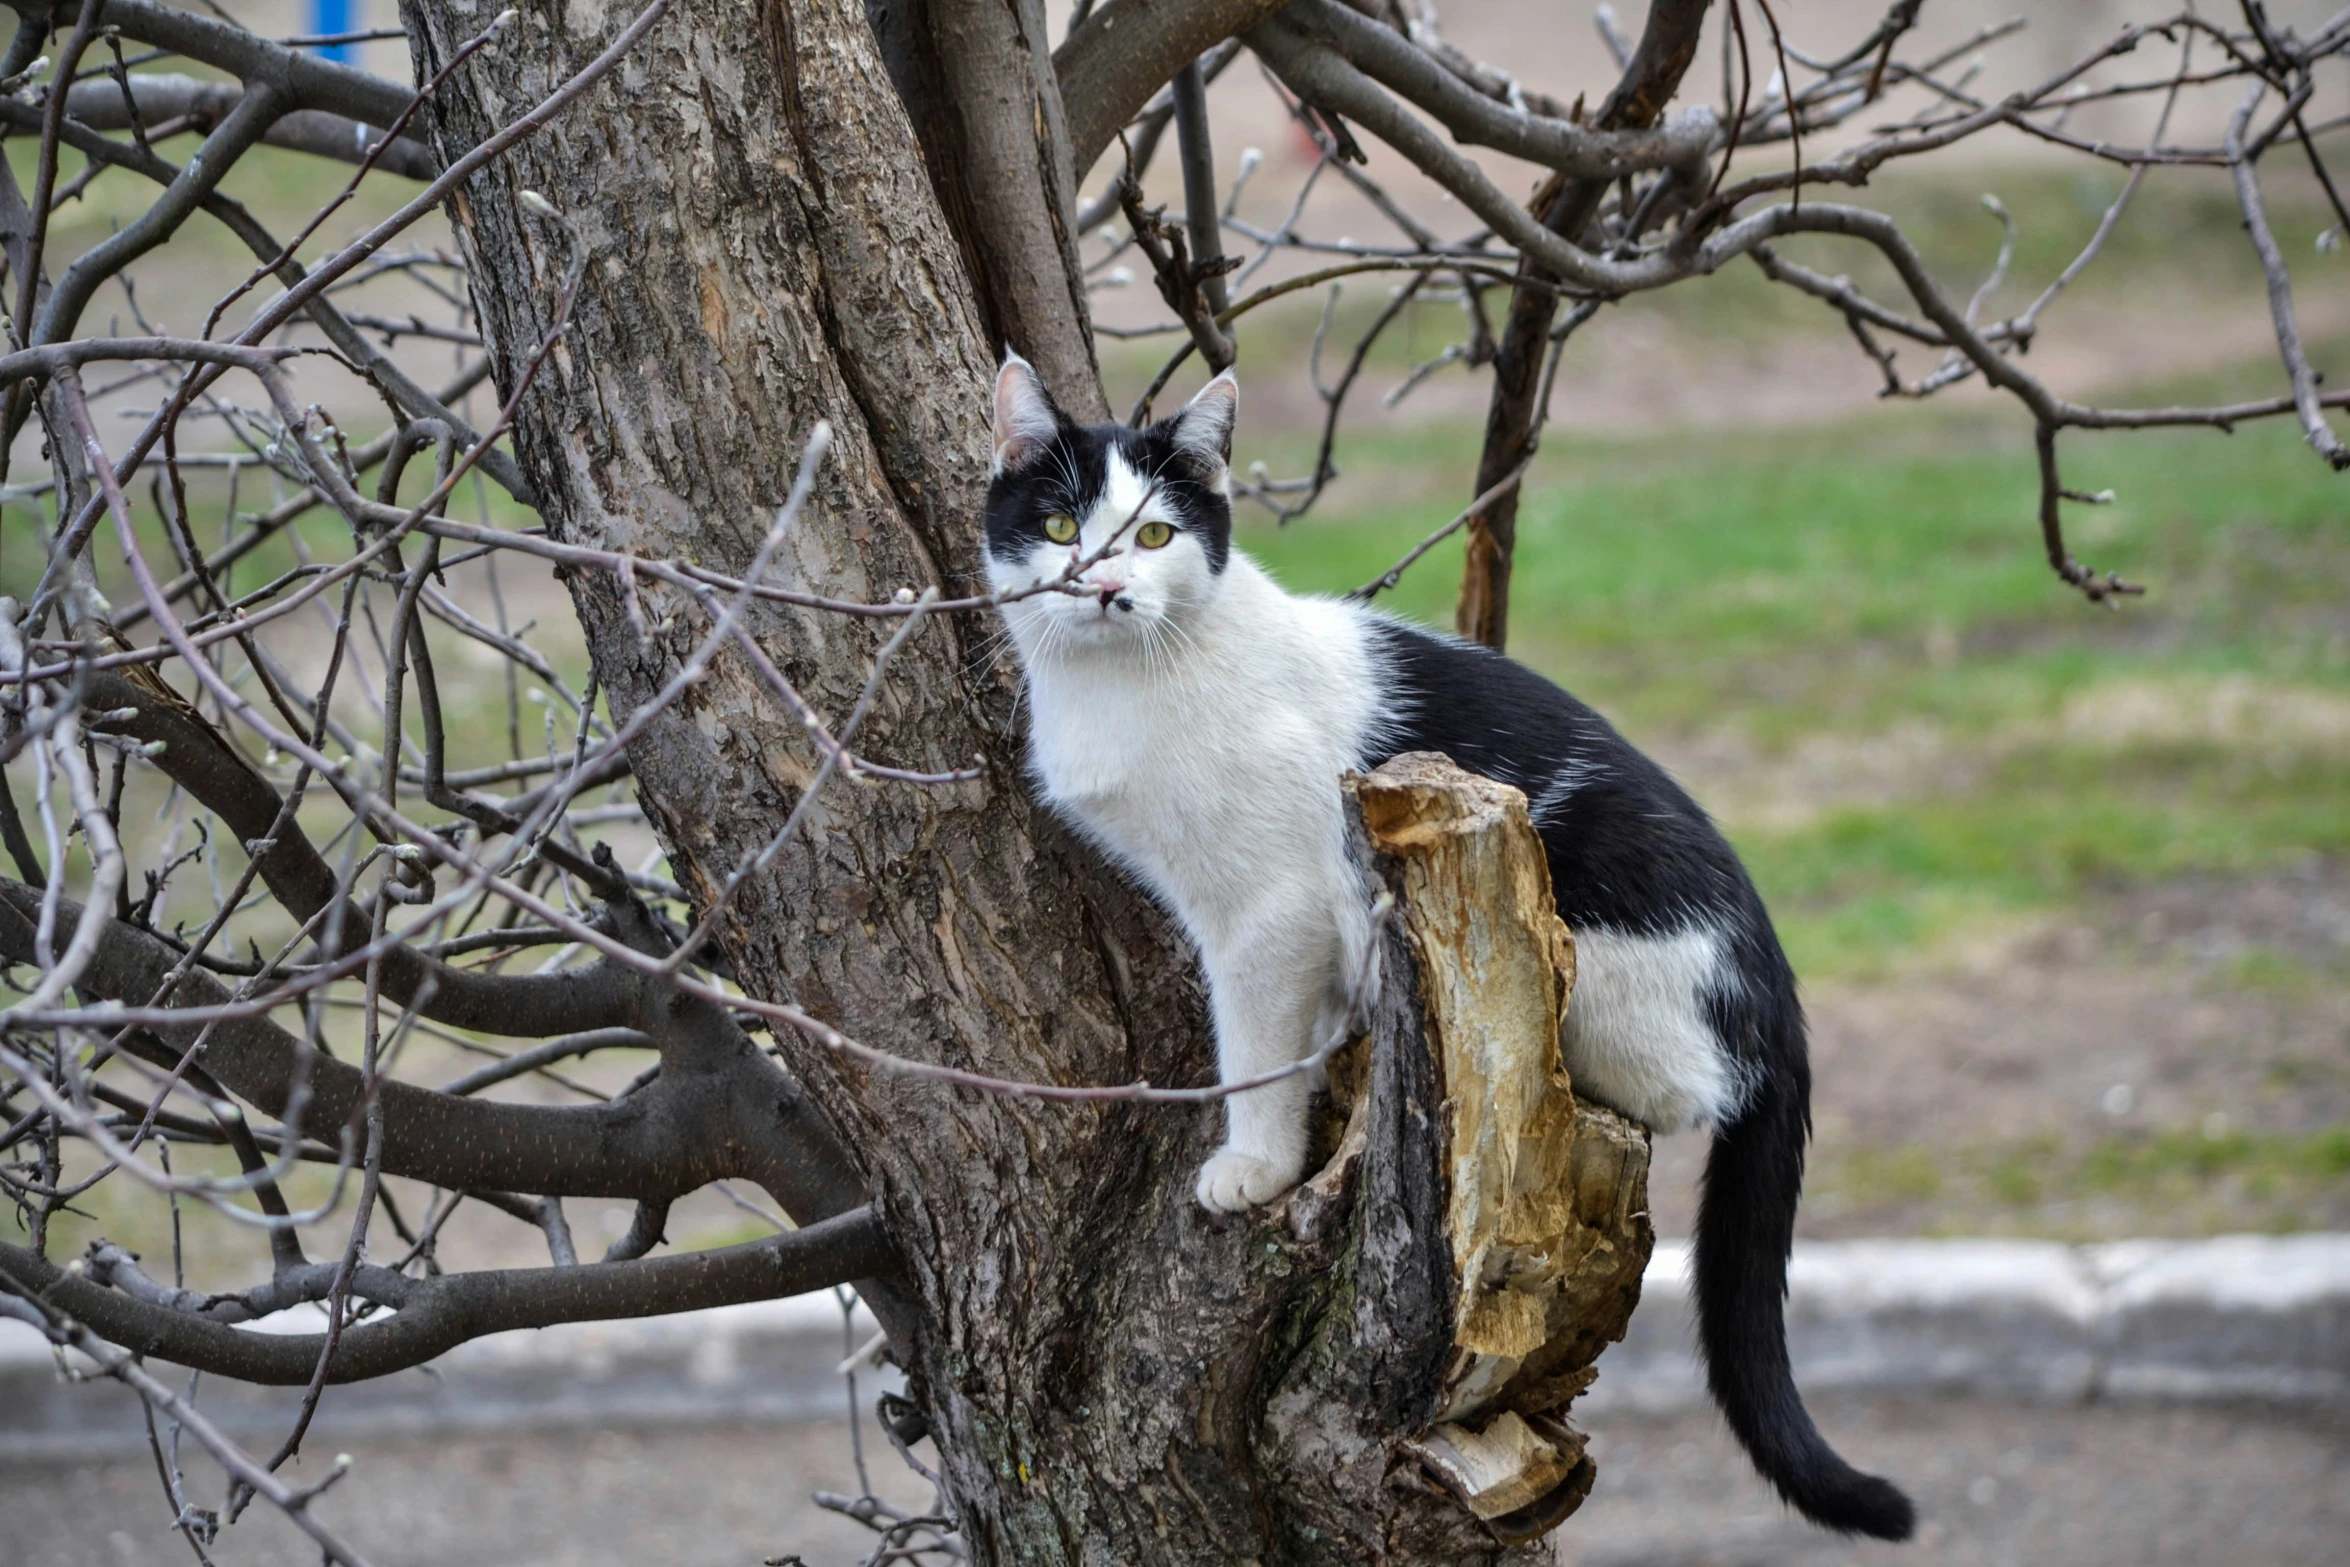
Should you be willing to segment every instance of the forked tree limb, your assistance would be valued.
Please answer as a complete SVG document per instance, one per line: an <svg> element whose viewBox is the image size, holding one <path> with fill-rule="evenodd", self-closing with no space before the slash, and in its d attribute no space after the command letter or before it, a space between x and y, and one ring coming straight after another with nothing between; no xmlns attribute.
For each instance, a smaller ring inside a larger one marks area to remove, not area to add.
<svg viewBox="0 0 2350 1567"><path fill-rule="evenodd" d="M121 35L228 72L250 86L265 86L281 96L290 108L318 110L372 126L389 126L412 97L410 88L304 50L288 47L217 19L154 0L84 0L99 6L101 23L119 29ZM20 15L60 29L79 19L83 6L67 0L3 0Z"/></svg>
<svg viewBox="0 0 2350 1567"><path fill-rule="evenodd" d="M136 125L151 130L172 121L187 121L207 131L224 119L241 94L232 84L173 73L137 73L127 76L128 89L112 78L81 81L68 90L66 112L71 119L98 131L124 131ZM262 144L355 164L382 138L380 128L320 109L298 108L287 113L263 133ZM440 172L439 161L423 143L403 136L378 153L373 168L412 179L429 180Z"/></svg>
<svg viewBox="0 0 2350 1567"><path fill-rule="evenodd" d="M249 85L234 108L206 138L198 151L183 163L162 196L130 222L76 258L54 284L31 325L29 341L34 344L63 341L73 335L81 315L104 282L170 239L214 191L232 167L291 106L272 85Z"/></svg>
<svg viewBox="0 0 2350 1567"><path fill-rule="evenodd" d="M450 406L463 392L435 394L423 388L373 345L328 296L317 293L305 303L305 313L357 370L383 388L409 419L440 419L469 442L476 438L469 424ZM181 170L149 149L112 140L74 116L60 126L60 142L94 161L129 169L169 188ZM216 189L206 193L199 205L265 263L277 259L283 249L243 204ZM529 486L509 453L496 447L482 455L481 470L524 505L535 504ZM42 111L28 105L0 98L0 119L37 134ZM302 283L307 271L299 261L288 257L274 275L289 288ZM130 606L131 614L143 617L143 606ZM437 165L415 177L430 178ZM206 90L221 88L221 84L203 83Z"/></svg>
<svg viewBox="0 0 2350 1567"><path fill-rule="evenodd" d="M1692 275L1702 254L1709 259L1725 247L1709 244L1700 252L1696 235L1664 252L1620 257L1605 248L1587 248L1541 222L1501 189L1476 163L1457 152L1400 101L1330 47L1278 20L1251 32L1249 43L1294 92L1319 108L1338 113L1394 149L1456 197L1503 241L1558 275L1556 285L1606 294L1642 292Z"/></svg>
<svg viewBox="0 0 2350 1567"><path fill-rule="evenodd" d="M802 1222L826 1217L864 1201L863 1187L828 1124L785 1071L755 1048L718 1009L681 997L643 1010L635 1019L663 1052L665 1073L641 1094L603 1105L551 1106L492 1102L385 1080L376 1091L385 1110L384 1171L456 1189L516 1190L555 1196L674 1197L730 1175L755 1180ZM273 1118L293 1108L304 1053L297 1038L262 1015L241 1015L211 1021L199 1060L224 1087ZM179 964L181 954L160 938L117 921L108 927L81 984L92 998L144 1005ZM308 1104L292 1133L334 1139L364 1108L369 1090L358 1068L316 1056L308 1064ZM41 893L0 878L0 959L31 963ZM200 971L182 975L167 1003L182 1008L226 1008L232 998L216 979ZM178 1056L195 1044L206 1025L192 1022L150 1030ZM78 918L78 905L60 899L61 919Z"/></svg>
<svg viewBox="0 0 2350 1567"><path fill-rule="evenodd" d="M1506 600L1517 491L1500 477L1520 471L1539 425L1544 361L1559 288L1608 299L1707 273L1785 233L1832 233L1871 244L1895 267L1916 304L1964 367L2019 399L2045 430L2202 424L2225 428L2254 408L2104 409L2060 397L2017 365L2008 352L2018 333L2008 326L1981 328L1941 290L1898 227L1878 214L1850 206L1793 202L1736 216L1740 201L1786 187L1790 176L1764 175L1696 203L1668 244L1641 248L1631 227L1670 204L1656 200L1674 181L1694 187L1695 168L1678 166L1661 173L1620 234L1591 232L1608 182L1559 178L1538 201L1542 222L1507 197L1476 164L1444 144L1410 108L1288 13L1250 33L1249 43L1299 96L1385 142L1450 192L1520 253L1523 277L1505 338L1477 494L1497 498L1473 523L1458 620L1463 631L1497 646L1506 634ZM2154 28L2136 28L2039 86L1916 132L1895 132L1806 172L1809 179L1854 184L1887 159L1930 150L1992 125L2008 124ZM1693 53L1704 0L1658 5L1624 79L1601 112L1602 124L1660 112ZM2319 411L2334 399L2316 394L2314 375L2296 375L2295 396L2260 405L2266 412L2298 411L2322 454L2334 456ZM2070 562L2063 580L2095 598L2129 589ZM2063 560L2060 529L2043 508L2051 560ZM2295 358L2291 333L2279 326L2289 369Z"/></svg>
<svg viewBox="0 0 2350 1567"><path fill-rule="evenodd" d="M551 1254L611 1298L512 1275L548 1311L604 1315L728 1297L688 1278L735 1256L639 1263L682 1188L725 1175L757 1180L804 1224L872 1204L902 1238L903 1273L859 1284L898 1341L975 1559L1006 1559L1040 1538L1099 1542L1120 1560L1503 1561L1574 1506L1590 1473L1560 1415L1640 1273L1636 1132L1558 1102L1555 987L1499 982L1464 1013L1449 932L1512 908L1538 979L1559 966L1524 802L1468 781L1388 779L1428 807L1368 824L1402 861L1459 836L1452 870L1404 869L1367 1093L1336 1161L1274 1214L1208 1221L1182 1191L1212 1135L1209 1080L1192 964L1124 887L1066 844L1019 787L1015 684L977 648L977 545L987 373L1008 319L1082 332L1064 185L1078 154L1054 126L1036 0L907 0L936 53L922 91L892 93L867 0L702 8L672 29L533 0L532 52L482 49L443 0L408 0L444 172L429 193L259 313L247 348L147 339L112 391L171 379L235 418L216 371L260 377L275 451L201 451L141 469L184 397L111 470L73 371L99 350L60 343L0 368L53 378L42 410L82 451L43 488L70 517L94 483L164 643L140 650L62 640L36 620L0 696L22 701L28 764L64 758L53 724L78 717L128 770L157 763L181 812L148 887L0 1038L2 1178L41 1221L94 1165L163 1193L291 1218L276 1180L299 1159L348 1171L368 1122L367 1174L415 1175L547 1229ZM1410 251L1336 241L1345 261L1199 312L1220 328L1277 293L1372 270L1405 273L1380 321L1461 278L1473 348L1420 367L1492 356L1480 288L1572 299L1575 315L1748 258L1872 332L1909 337L2027 404L2042 435L2046 547L2083 592L2121 590L2063 553L2059 432L2291 413L2294 397L2205 409L2102 410L2064 400L2021 367L2034 313L1992 325L1936 283L1891 220L1813 193L2021 116L2047 120L2053 86L1989 105L1890 55L1910 3L1830 76L1742 116L1743 146L1844 123L1882 76L1942 94L1942 108L1806 172L1799 203L1772 172L1708 191L1706 115L1659 127L1706 7L1664 0L1594 124L1443 47L1418 0L1296 0L1248 29L1326 115L1329 149L1380 139L1460 199L1487 229L1452 246L1388 204ZM360 264L438 289L455 263L381 250L438 197L450 196L480 330L416 327L491 345L507 390L500 417L548 494L542 530L477 526L398 507L398 463L429 435L451 476L463 432L395 391L401 429L354 465L291 392L274 334ZM613 723L482 768L440 704L422 613L569 696L542 655L429 587L434 538L443 564L506 559L560 568ZM280 1225L274 1279L231 1300L186 1297L99 1253L72 1279L135 1332L230 1331L211 1351L256 1354L236 1314L344 1294L392 1309L333 1343L275 1347L287 1382L393 1368L483 1324L464 1304L504 1275L433 1284L360 1264L365 1217L334 1261L311 1264ZM348 1003L365 973L370 1041L394 1003L525 1037L596 1023L452 1085L471 1090L592 1045L646 1044L661 1061L608 1105L520 1107L369 1079L272 1021L309 998ZM262 461L336 506L357 534L349 556L215 589L181 617L124 492L149 479L184 566L201 556L178 467ZM1529 1343L1521 1300L1484 1300L1475 1239L1483 1129L1573 1169L1585 1247L1540 1246L1594 1288ZM616 811L577 792L626 765L670 865L635 884L710 924L731 988L698 982L616 875L588 913L546 875ZM47 789L7 838L54 890L0 883L0 957L81 927L69 822ZM398 582L380 702L261 642L344 593L334 657L365 658L360 594ZM164 180L185 217L186 171L63 112L128 125L118 84L0 113L107 164ZM1884 254L1908 291L1881 304L1771 252L1788 234L1831 234ZM1156 23L1173 57L1134 86L1176 75L1239 7L1121 0L1078 30ZM264 965L208 957L264 878L277 908L331 934ZM218 849L239 878L192 946L149 929L174 871ZM628 1197L640 1216L610 1269L580 1270L555 1196ZM758 531L818 420L843 456L772 561ZM1323 243L1218 211L1207 139L1187 109L1194 227L1303 253ZM1525 474L1563 328L1548 310L1526 338L1527 441L1462 524ZM1560 175L1533 211L1477 168L1477 147L1545 162ZM524 136L584 92L597 178L577 180L578 147ZM232 1144L244 1176L173 1175L155 1140ZM57 202L112 174L92 169L3 214L20 255ZM1516 1390L1473 1409L1439 1388L1459 1349ZM823 792L863 717L894 766ZM67 1313L44 1319L119 1376L136 1364ZM310 772L309 802L245 759L266 743ZM1019 210L971 224L941 213L985 182ZM411 684L427 760L392 779ZM546 979L496 969L557 941L573 946ZM270 84L191 96L263 118ZM1017 235L1034 272L1008 279L978 258ZM81 776L67 790L85 833L114 819ZM2244 163L2285 136L2283 118L2241 125ZM557 226L586 285L548 289ZM1074 404L1093 388L1082 350L1053 376ZM162 684L174 657L204 686L201 711ZM453 1202L400 1229L423 1259ZM315 808L337 806L354 855L341 866ZM764 1015L796 1083L739 1026ZM407 779L483 833L417 811ZM73 1045L97 1030L120 1055L90 1068ZM0 77L28 68L40 31L26 28ZM1502 1473L1469 1450L1500 1445L1527 1462ZM530 777L519 800L454 793ZM237 691L234 643L269 690ZM1444 1536L1399 1549L1402 1514ZM2311 375L2300 412L2341 406ZM1505 1011L1524 1049L1492 1050ZM355 474L389 455L370 497Z"/></svg>
<svg viewBox="0 0 2350 1567"><path fill-rule="evenodd" d="M323 485L306 485L292 489L286 499L256 516L248 529L189 569L163 585L161 596L166 603L176 604L195 592L206 578L218 578L239 561L314 508L332 503ZM457 403L489 377L489 358L478 358L430 395L443 405ZM362 475L382 463L401 433L396 427L349 451L351 470ZM152 617L146 602L121 606L114 620L118 630L127 631Z"/></svg>
<svg viewBox="0 0 2350 1567"><path fill-rule="evenodd" d="M1242 34L1287 5L1290 0L1107 0L1072 31L1052 57L1068 122L1073 171L1080 178L1115 141L1119 129L1140 112L1182 67L1227 38Z"/></svg>
<svg viewBox="0 0 2350 1567"><path fill-rule="evenodd" d="M1723 132L1711 110L1701 110L1658 125L1660 114L1635 119L1634 108L1612 105L1590 126L1513 107L1474 88L1413 42L1334 0L1295 0L1270 26L1290 27L1324 42L1373 80L1438 120L1462 143L1488 147L1581 179L1607 181L1632 173L1678 166L1715 151Z"/></svg>
<svg viewBox="0 0 2350 1567"><path fill-rule="evenodd" d="M1351 38L1362 59L1380 59L1387 76L1433 98L1432 77L1406 69L1408 59L1372 37L1380 29L1334 6L1313 15L1331 23L1326 43L1284 13L1249 34L1250 45L1303 100L1344 113L1414 162L1520 250L1520 275L1495 364L1495 387L1473 492L1486 502L1471 519L1456 623L1462 634L1499 649L1509 633L1509 580L1521 486L1503 483L1532 453L1544 361L1563 281L1598 290L1617 286L1620 268L1581 243L1613 176L1559 177L1538 198L1539 224L1465 159L1445 146L1379 81L1336 47L1338 38ZM1642 132L1656 123L1694 56L1707 0L1658 0L1626 74L1598 114L1599 132ZM1712 149L1715 130L1711 117L1691 117L1684 133L1606 144L1578 138L1543 147L1570 167L1623 170L1628 159L1645 167L1682 167ZM1511 128L1511 150L1531 150L1523 135L1531 123L1464 119L1489 143ZM1449 105L1466 116L1472 93Z"/></svg>
<svg viewBox="0 0 2350 1567"><path fill-rule="evenodd" d="M996 350L1011 347L1036 364L1068 410L1092 423L1107 418L1076 248L1076 165L1051 55L1044 0L866 0L865 9L888 72L922 145L931 185L964 253L971 284Z"/></svg>
<svg viewBox="0 0 2350 1567"><path fill-rule="evenodd" d="M87 697L93 712L108 715L96 727L147 744L161 744L154 765L221 818L243 845L267 844L257 854L262 880L279 903L299 922L313 921L343 897L337 874L295 823L279 823L284 803L277 789L257 773L194 708L151 673L142 679L129 670L93 672ZM383 953L381 983L395 1003L417 1003L423 1016L452 1026L536 1038L625 1024L632 979L607 966L542 975L485 975L438 962L405 945ZM364 946L368 922L355 908L345 908L335 957Z"/></svg>
<svg viewBox="0 0 2350 1567"><path fill-rule="evenodd" d="M2310 364L2297 323L2289 273L2266 213L2258 176L2244 145L2247 126L2266 89L2256 84L2231 119L2225 139L2245 230L2261 263L2276 340L2292 390L2296 411L2309 444L2336 471L2350 469L2350 450L2325 419L2318 386L2321 377Z"/></svg>

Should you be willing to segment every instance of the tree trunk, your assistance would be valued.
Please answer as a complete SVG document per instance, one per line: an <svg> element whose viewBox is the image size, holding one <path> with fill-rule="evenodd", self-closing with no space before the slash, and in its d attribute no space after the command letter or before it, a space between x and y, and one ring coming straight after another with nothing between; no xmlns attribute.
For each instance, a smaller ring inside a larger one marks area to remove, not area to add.
<svg viewBox="0 0 2350 1567"><path fill-rule="evenodd" d="M1485 495L1528 460L1537 443L1542 378L1559 303L1555 276L1533 259L1521 258L1519 272L1528 282L1515 288L1498 347L1485 436L1471 495ZM1654 0L1639 43L1620 80L1593 122L1602 129L1638 129L1659 122L1694 54L1709 0ZM1505 647L1521 485L1507 489L1471 515L1467 529L1462 581L1456 604L1456 632L1497 650ZM1532 203L1545 225L1562 235L1578 239L1591 222L1607 190L1608 181L1556 177L1545 184Z"/></svg>
<svg viewBox="0 0 2350 1567"><path fill-rule="evenodd" d="M1631 1307L1647 1245L1644 1135L1574 1101L1555 1062L1562 943L1538 849L1513 791L1426 771L1360 786L1372 844L1406 908L1342 1157L1285 1204L1243 1219L1211 1219L1189 1195L1221 1117L1207 1108L1034 1102L873 1071L796 1035L775 1044L855 1156L900 1252L914 1317L896 1339L976 1562L1496 1562L1589 1485L1578 1442L1557 1417ZM536 189L558 204L589 252L573 324L523 403L516 445L556 538L744 570L819 419L837 442L774 575L848 599L975 583L992 352L958 246L858 0L679 8L568 115L468 186L453 211L504 387L548 328L568 242L515 198ZM734 896L719 942L738 982L904 1057L1041 1082L1200 1084L1214 1075L1193 965L1160 916L1032 804L1021 775L1010 664L983 657L991 616L939 617L908 641L858 742L871 758L929 771L981 762L979 781L937 788L835 782L795 838ZM818 762L807 734L746 661L730 653L631 745L635 778L681 883L705 903L782 824ZM626 11L537 0L502 45L455 74L431 130L443 153L508 119L610 42ZM640 578L641 638L617 578L581 570L568 583L614 715L626 718L676 672L705 623L695 608ZM748 622L761 648L820 712L845 715L893 623L764 606ZM404 0L423 70L489 19L489 6Z"/></svg>

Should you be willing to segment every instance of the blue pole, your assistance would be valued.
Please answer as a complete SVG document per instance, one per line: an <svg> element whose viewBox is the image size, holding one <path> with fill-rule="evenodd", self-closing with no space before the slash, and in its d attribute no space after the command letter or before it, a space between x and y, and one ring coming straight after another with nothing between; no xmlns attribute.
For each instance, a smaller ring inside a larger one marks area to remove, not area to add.
<svg viewBox="0 0 2350 1567"><path fill-rule="evenodd" d="M332 36L359 30L353 18L361 0L312 0L312 34L318 36ZM354 46L348 43L319 46L318 53L326 58L348 62L354 55Z"/></svg>

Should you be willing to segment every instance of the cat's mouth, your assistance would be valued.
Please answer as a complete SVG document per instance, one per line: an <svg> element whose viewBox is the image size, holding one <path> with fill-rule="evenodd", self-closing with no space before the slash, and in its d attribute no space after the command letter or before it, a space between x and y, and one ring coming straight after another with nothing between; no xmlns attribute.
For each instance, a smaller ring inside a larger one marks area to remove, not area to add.
<svg viewBox="0 0 2350 1567"><path fill-rule="evenodd" d="M1144 606L1129 589L1089 589L1079 594L1051 595L1060 601L1040 608L1056 624L1063 635L1073 635L1090 642L1112 642L1140 633L1150 616L1144 612Z"/></svg>
<svg viewBox="0 0 2350 1567"><path fill-rule="evenodd" d="M1132 623L1140 608L1129 595L1089 595L1086 599L1072 604L1066 613L1067 617L1083 627L1112 628Z"/></svg>

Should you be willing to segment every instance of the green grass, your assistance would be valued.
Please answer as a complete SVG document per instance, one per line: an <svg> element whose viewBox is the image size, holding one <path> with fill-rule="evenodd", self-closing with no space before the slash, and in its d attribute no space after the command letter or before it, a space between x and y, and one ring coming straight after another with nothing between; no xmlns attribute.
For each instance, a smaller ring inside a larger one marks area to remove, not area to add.
<svg viewBox="0 0 2350 1567"><path fill-rule="evenodd" d="M2258 945L2245 948L2224 963L2225 982L2234 990L2297 1002L2337 992L2350 977L2350 963L2339 959L2332 961L2312 961L2302 955Z"/></svg>
<svg viewBox="0 0 2350 1567"><path fill-rule="evenodd" d="M356 172L355 166L262 146L245 154L222 182L221 192L240 203L281 242L291 239L318 210L344 190ZM116 169L56 209L49 234L68 257L134 220L150 206L161 188L136 172ZM332 250L396 210L423 188L419 183L388 174L370 173L350 203L333 215L303 253L306 260ZM193 255L250 267L253 255L223 226L207 216L197 216L170 241L167 253L176 260ZM29 193L35 188L39 141L36 135L10 137L5 150L21 189ZM185 133L154 143L154 150L170 163L182 166L201 144L199 136ZM57 188L68 191L88 165L80 153L60 147ZM438 237L446 231L434 218L411 238Z"/></svg>
<svg viewBox="0 0 2350 1567"><path fill-rule="evenodd" d="M2067 482L2118 492L2112 507L2073 510L2077 554L2147 585L2147 596L2111 610L2089 605L2054 581L2038 549L2029 436L2002 419L1899 410L1823 431L1551 442L1520 520L1512 651L1591 701L1652 750L1732 745L1739 762L1701 767L1692 778L1750 861L1801 969L1814 976L1876 967L1990 917L2057 907L2090 891L2192 872L2244 875L2350 844L2350 482L2328 472L2288 426L2069 439ZM1457 494L1427 494L1426 475L1468 472L1474 435L1433 433L1403 450L1363 453L1325 512L1285 528L1245 525L1242 543L1297 588L1339 590L1369 579L1460 503ZM1405 613L1447 624L1461 556L1456 543L1428 556L1391 599ZM1891 774L1855 792L1825 745ZM1869 760L1922 735L1925 747L1908 763Z"/></svg>
<svg viewBox="0 0 2350 1567"><path fill-rule="evenodd" d="M2196 1190L2224 1177L2245 1181L2257 1195L2294 1185L2350 1178L2350 1126L2334 1126L2303 1134L2264 1134L2228 1130L2156 1132L2135 1137L2105 1139L2092 1148L2083 1162L2084 1179L2091 1189L2159 1196L2175 1191Z"/></svg>
<svg viewBox="0 0 2350 1567"><path fill-rule="evenodd" d="M2217 1123L2206 1129L2149 1130L2099 1136L2070 1145L2048 1134L1947 1147L1862 1147L1820 1162L1810 1183L1811 1199L1831 1211L1930 1209L1927 1228L1944 1233L2018 1233L2084 1240L2109 1233L2100 1209L2130 1213L2127 1229L2145 1233L2194 1233L2214 1227L2299 1230L2334 1201L2350 1173L2350 1126L2336 1124L2300 1132L2265 1133L2231 1129Z"/></svg>
<svg viewBox="0 0 2350 1567"><path fill-rule="evenodd" d="M1838 1194L1865 1201L1931 1201L1943 1194L1945 1174L1933 1150L1912 1146L1886 1148L1858 1147L1835 1168L1833 1180Z"/></svg>
<svg viewBox="0 0 2350 1567"><path fill-rule="evenodd" d="M1969 388L1922 408L1900 406L1823 431L1678 433L1643 440L1550 435L1521 523L1512 649L1610 714L1637 740L1678 760L1750 861L1807 976L1874 971L1999 918L2056 909L2099 889L2188 872L2242 874L2350 847L2350 485L2327 473L2282 421L2239 431L2067 436L2068 482L2118 493L2113 507L2071 509L2075 553L2148 584L2148 597L2108 613L2062 590L2039 557L2028 432ZM1996 253L2001 231L1979 200L1994 191L2019 221L2012 279L1986 308L2015 309L2070 259L2119 185L2115 173L2023 165L1968 173L1888 171L1869 191L1823 193L1892 212L1946 282L1970 287ZM1298 587L1344 589L1372 577L1463 501L1476 432L1458 424L1344 440L1344 478L1316 515L1284 531L1252 527L1244 542ZM2180 293L2258 314L2259 286L2224 179L2190 169L2151 180L2067 305L2130 304ZM1835 330L1832 316L1742 266L1603 315L1594 333L1629 313L1734 358L1740 343ZM231 180L280 231L339 186L348 171L262 152ZM2287 169L2272 182L2269 204L2305 295L2319 297L2350 262L2313 251L2324 208L2313 181ZM1458 304L1416 306L1377 352L1365 396L1461 334ZM74 252L122 221L146 195L136 179L113 175L59 215L58 243ZM1251 364L1301 361L1321 308L1302 295L1250 320ZM1445 624L1460 560L1456 542L1426 558L1391 600L1405 612ZM25 593L43 558L29 512L12 504L0 529L0 588ZM2138 394L2145 401L2272 389L2276 366L2263 360ZM1366 277L1347 285L1325 365L1332 372L1393 281ZM1899 299L1859 247L1793 240L1787 252ZM405 182L375 179L327 232L336 239L411 192ZM1311 449L1295 430L1253 444L1244 429L1241 457L1300 472ZM465 732L503 731L499 692L450 693ZM188 242L230 276L250 263L215 224L195 222ZM230 590L248 590L294 561L290 536L240 565ZM1138 384L1166 343L1108 348L1110 380ZM330 556L349 545L323 513L299 525L308 547ZM2350 371L2350 343L2320 344L2319 362ZM196 515L216 513L216 477L199 476ZM170 560L156 518L142 515L152 559ZM133 596L101 550L105 590Z"/></svg>

